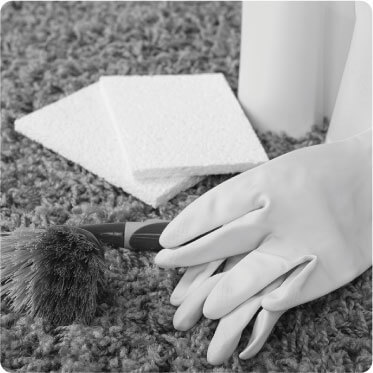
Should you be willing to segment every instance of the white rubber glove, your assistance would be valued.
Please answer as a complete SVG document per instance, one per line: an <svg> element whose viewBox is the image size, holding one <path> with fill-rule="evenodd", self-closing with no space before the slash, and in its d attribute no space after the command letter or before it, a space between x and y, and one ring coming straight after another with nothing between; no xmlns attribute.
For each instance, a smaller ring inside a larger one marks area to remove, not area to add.
<svg viewBox="0 0 373 373"><path fill-rule="evenodd" d="M239 262L246 254L241 254L227 259L224 266L224 273L215 274L211 277L212 273L221 265L224 260L220 260L188 268L180 281L171 296L171 303L176 306L180 306L175 313L173 321L175 329L185 331L193 327L201 317L203 313L203 305L208 295L221 278ZM246 301L227 315L221 318L212 339L207 352L207 358L208 362L215 365L223 363L235 350L240 340L242 332L256 313L261 307L261 301L265 294L278 287L284 279L284 275L263 290ZM283 312L273 312L262 309L258 314L254 325L249 343L241 355L247 358L256 354L262 347L275 324Z"/></svg>
<svg viewBox="0 0 373 373"><path fill-rule="evenodd" d="M289 153L239 175L219 185L192 203L167 226L160 239L161 245L165 247L156 257L155 262L162 267L194 266L244 253L248 254L220 279L208 294L202 310L207 318L218 319L228 315L274 281L277 287L261 294L260 301L263 310L280 314L290 308L322 296L353 280L371 265L371 131L340 142L309 147ZM259 322L254 333L260 340L265 340L273 326L273 318L267 322ZM239 357L246 358L253 356L250 345ZM279 285L275 281L285 275L286 279ZM204 236L188 244L183 244L203 234Z"/></svg>

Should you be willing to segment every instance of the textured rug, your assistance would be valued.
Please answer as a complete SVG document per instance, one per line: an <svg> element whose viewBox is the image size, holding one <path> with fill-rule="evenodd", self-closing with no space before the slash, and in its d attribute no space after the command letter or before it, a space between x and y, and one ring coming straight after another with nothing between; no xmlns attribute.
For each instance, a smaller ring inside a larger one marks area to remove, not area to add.
<svg viewBox="0 0 373 373"><path fill-rule="evenodd" d="M196 186L182 193L161 208L153 209L71 162L14 132L14 120L96 81L102 74L151 74L223 72L236 92L237 86L240 32L240 4L235 2L161 2L10 2L1 9L1 116L2 124L1 229L9 232L20 226L44 226L63 223L78 224L85 216L87 222L139 220L157 217L170 219L200 195L230 176L210 176ZM26 316L13 313L5 300L1 304L1 365L9 371L46 372L60 371L89 372L221 371L290 372L365 371L371 366L371 274L370 270L348 285L318 300L290 310L281 318L263 349L254 359L239 361L237 352L221 367L213 367L206 362L206 351L217 322L203 319L189 332L177 332L171 327L175 308L169 304L170 293L180 277L181 271L158 269L153 263L154 253L134 254L124 249L118 251L107 248L106 259L109 264L108 287L113 295L109 300L101 300L95 318L90 326L75 324L48 330L40 319L33 320ZM311 133L299 140L267 133L259 134L271 158L296 148L322 142L327 125L314 128ZM250 335L250 327L244 334L238 350L242 350Z"/></svg>

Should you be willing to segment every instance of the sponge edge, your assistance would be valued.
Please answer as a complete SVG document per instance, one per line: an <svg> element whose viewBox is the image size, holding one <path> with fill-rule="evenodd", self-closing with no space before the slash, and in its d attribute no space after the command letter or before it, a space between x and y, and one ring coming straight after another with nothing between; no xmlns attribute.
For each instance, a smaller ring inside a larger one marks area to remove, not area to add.
<svg viewBox="0 0 373 373"><path fill-rule="evenodd" d="M130 169L122 143L118 138L101 97L98 82L78 91L71 95L15 121L15 129L22 134L42 144L46 147L60 154L69 160L77 163L116 186L133 195L151 206L156 207L166 202L180 192L192 186L202 179L198 177L172 177L161 179L154 179L138 180L134 178Z"/></svg>
<svg viewBox="0 0 373 373"><path fill-rule="evenodd" d="M266 153L222 73L216 74L142 76L102 76L99 82L102 95L119 136L122 140L128 156L130 166L135 177L142 178L168 177L172 175L199 175L241 172L268 160ZM138 157L139 152L144 156Z"/></svg>

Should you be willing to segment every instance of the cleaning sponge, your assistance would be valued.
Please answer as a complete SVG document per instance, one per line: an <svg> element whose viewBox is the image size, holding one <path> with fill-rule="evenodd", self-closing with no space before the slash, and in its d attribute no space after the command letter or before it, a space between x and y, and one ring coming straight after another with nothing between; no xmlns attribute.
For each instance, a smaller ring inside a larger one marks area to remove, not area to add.
<svg viewBox="0 0 373 373"><path fill-rule="evenodd" d="M118 134L126 150L131 168L135 177L141 178L154 177L168 177L172 175L199 175L242 172L268 159L262 146L223 75L224 74L201 74L195 75L129 76L102 76L99 82L102 94ZM137 157L140 152L143 156Z"/></svg>
<svg viewBox="0 0 373 373"><path fill-rule="evenodd" d="M109 182L149 204L156 207L165 202L181 191L197 183L202 178L196 177L170 177L166 179L160 179L136 180L133 176L128 163L123 145L126 141L121 142L112 126L111 121L102 100L98 83L96 83L24 117L16 121L15 126L16 130L32 139L41 143L46 147L81 165L88 170L104 178ZM137 157L142 157L140 148Z"/></svg>

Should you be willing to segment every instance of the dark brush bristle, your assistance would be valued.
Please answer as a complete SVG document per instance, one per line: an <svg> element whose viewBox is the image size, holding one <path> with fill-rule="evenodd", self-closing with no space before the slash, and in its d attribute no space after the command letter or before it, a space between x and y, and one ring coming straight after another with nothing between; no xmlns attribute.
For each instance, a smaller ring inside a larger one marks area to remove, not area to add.
<svg viewBox="0 0 373 373"><path fill-rule="evenodd" d="M60 325L68 325L75 321L89 323L96 310L98 293L103 286L105 274L105 263L101 248L80 231L72 227L55 226L44 230L37 230L21 229L2 239L2 290L12 301L14 310L18 312L26 311L33 316L40 316L55 326Z"/></svg>

